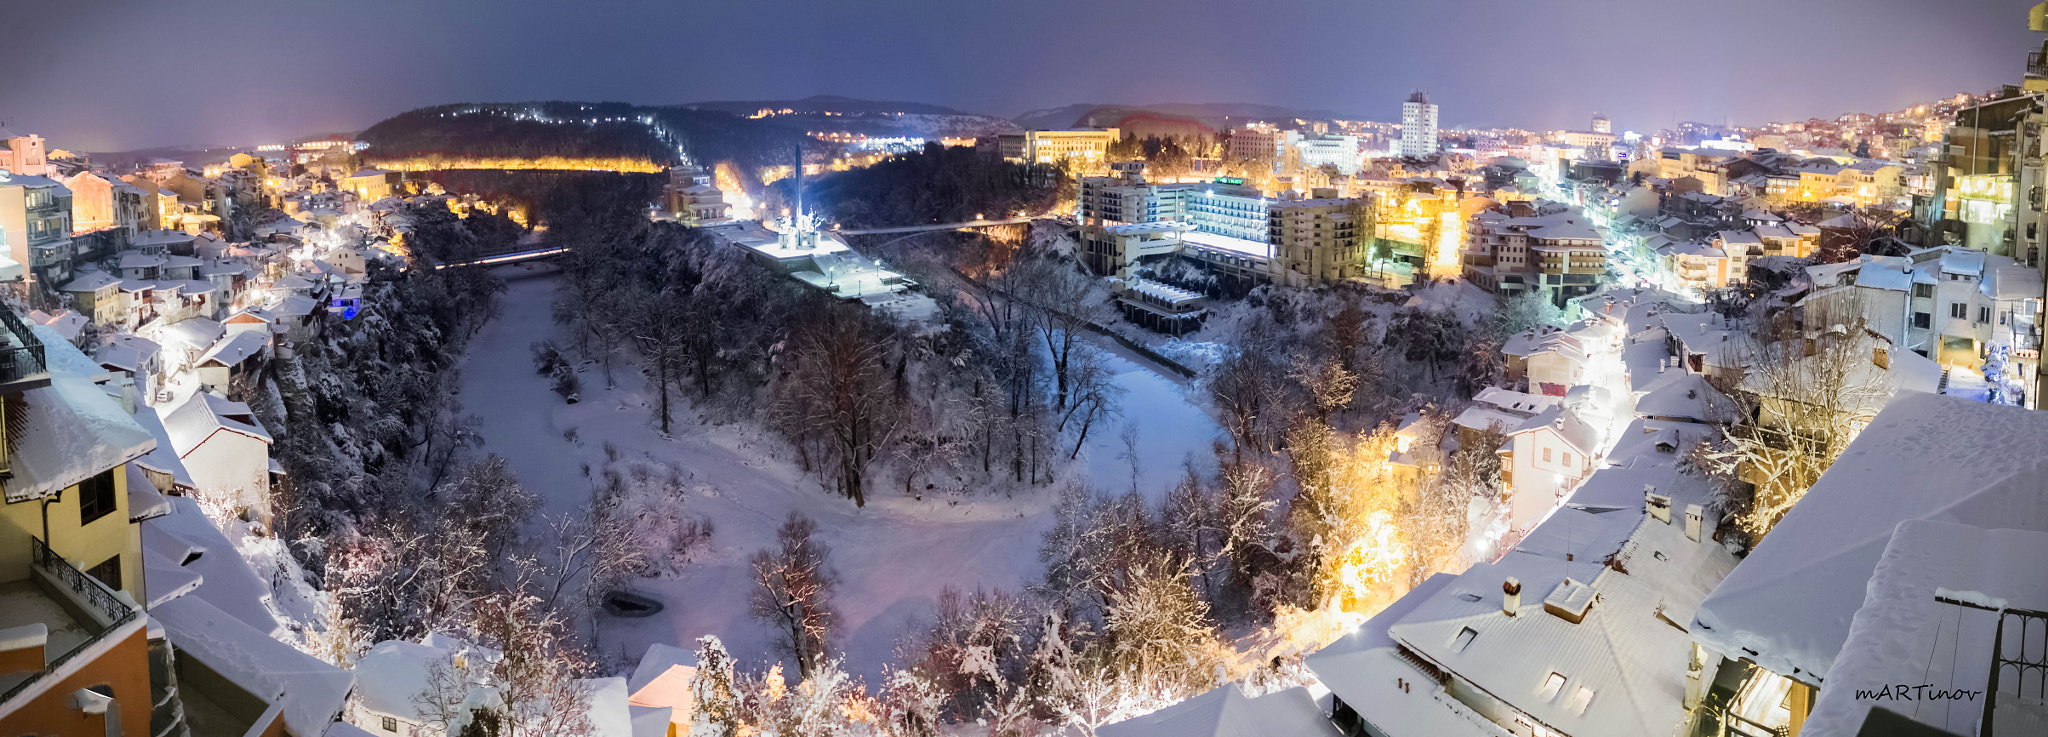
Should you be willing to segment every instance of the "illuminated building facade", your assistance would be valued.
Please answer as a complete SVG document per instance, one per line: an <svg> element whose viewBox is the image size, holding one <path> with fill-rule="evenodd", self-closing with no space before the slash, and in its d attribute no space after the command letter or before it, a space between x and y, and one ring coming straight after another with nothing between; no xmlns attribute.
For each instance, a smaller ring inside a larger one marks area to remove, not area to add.
<svg viewBox="0 0 2048 737"><path fill-rule="evenodd" d="M1540 214L1520 203L1509 203L1507 208L1483 211L1472 218L1462 258L1462 275L1475 285L1501 296L1539 291L1560 307L1570 298L1593 292L1606 268L1607 251L1601 236L1579 210L1567 209Z"/></svg>
<svg viewBox="0 0 2048 737"><path fill-rule="evenodd" d="M679 221L692 226L728 221L731 207L725 200L723 191L713 184L714 176L710 170L694 166L676 166L669 169L669 181L665 188L668 209Z"/></svg>
<svg viewBox="0 0 2048 737"><path fill-rule="evenodd" d="M30 278L50 288L69 281L74 253L71 235L72 192L57 181L48 177L0 174L0 234L4 234L9 257L27 271Z"/></svg>
<svg viewBox="0 0 2048 737"><path fill-rule="evenodd" d="M1271 199L1237 178L1223 177L1200 183L1149 184L1144 180L1142 162L1121 162L1115 165L1119 176L1082 178L1079 200L1083 260L1096 274L1126 276L1130 265L1149 256L1178 255L1219 274L1252 283L1322 284L1362 275L1369 256L1373 234L1358 222L1368 200L1336 198L1333 190L1316 190L1317 199Z"/></svg>
<svg viewBox="0 0 2048 737"><path fill-rule="evenodd" d="M43 176L53 173L46 154L44 138L36 135L16 133L0 127L0 169L20 175Z"/></svg>
<svg viewBox="0 0 2048 737"><path fill-rule="evenodd" d="M1073 130L1037 130L1003 134L998 139L999 153L1004 160L1019 163L1052 165L1066 160L1084 169L1096 167L1105 161L1109 145L1119 139L1121 133L1115 128Z"/></svg>

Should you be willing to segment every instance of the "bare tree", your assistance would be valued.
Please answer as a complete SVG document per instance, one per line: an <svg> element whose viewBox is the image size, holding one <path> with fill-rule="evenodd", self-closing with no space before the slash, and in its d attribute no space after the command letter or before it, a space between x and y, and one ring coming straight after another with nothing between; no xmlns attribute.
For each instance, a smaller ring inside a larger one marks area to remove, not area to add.
<svg viewBox="0 0 2048 737"><path fill-rule="evenodd" d="M766 619L783 629L787 638L784 644L796 660L803 676L809 678L822 662L838 619L831 602L837 579L828 568L829 547L815 539L816 524L793 510L778 531L779 548L759 550L752 558L752 568L756 586L750 598L750 610L755 617Z"/></svg>
<svg viewBox="0 0 2048 737"><path fill-rule="evenodd" d="M671 430L670 388L672 384L677 384L685 361L690 358L692 342L705 327L695 324L689 298L674 291L669 291L642 302L632 317L628 329L650 369L658 395L661 432L667 435Z"/></svg>
<svg viewBox="0 0 2048 737"><path fill-rule="evenodd" d="M622 514L623 490L618 483L593 486L590 502L582 514L566 514L550 522L546 534L554 546L547 562L548 594L541 605L552 612L563 593L578 580L582 581L583 605L593 607L625 580L647 569L649 560L645 547L635 537L632 523Z"/></svg>
<svg viewBox="0 0 2048 737"><path fill-rule="evenodd" d="M1013 288L1021 291L1016 296L1030 306L1037 318L1034 322L1045 346L1054 378L1055 389L1054 410L1066 410L1074 385L1074 360L1077 353L1085 353L1083 333L1106 319L1110 313L1107 291L1099 281L1081 272L1076 265L1049 258L1038 258L1011 267L1022 273Z"/></svg>
<svg viewBox="0 0 2048 737"><path fill-rule="evenodd" d="M1065 432L1071 422L1077 427L1074 445L1069 455L1070 460L1076 458L1095 422L1117 415L1123 388L1114 383L1114 378L1100 350L1092 346L1083 345L1070 358L1071 398L1055 432Z"/></svg>
<svg viewBox="0 0 2048 737"><path fill-rule="evenodd" d="M1853 260L1862 254L1889 255L1905 255L1890 250L1888 244L1906 218L1905 214L1867 207L1854 209L1833 220L1826 221L1834 225L1823 228L1814 259L1819 263L1838 263Z"/></svg>
<svg viewBox="0 0 2048 737"><path fill-rule="evenodd" d="M1801 321L1784 312L1752 332L1743 376L1725 389L1736 402L1740 421L1725 430L1722 438L1694 458L1708 471L1722 479L1725 510L1754 541L1759 541L1837 459L1855 435L1897 390L1889 373L1894 347L1871 331L1858 300L1845 299L1809 305Z"/></svg>
<svg viewBox="0 0 2048 737"><path fill-rule="evenodd" d="M575 644L566 616L547 610L539 598L523 593L516 585L512 590L486 598L478 605L472 631L479 641L498 650L498 658L491 669L492 680L503 702L505 731L509 737L590 735L595 728L588 716L588 686L583 680L592 674L596 666Z"/></svg>
<svg viewBox="0 0 2048 737"><path fill-rule="evenodd" d="M888 449L903 420L901 387L891 378L888 362L889 347L863 314L832 310L816 322L801 329L795 338L790 374L782 381L775 409L779 423L797 440L801 450L810 441L821 445L826 457L818 460L832 469L826 474L842 494L864 507L867 471L872 461Z"/></svg>

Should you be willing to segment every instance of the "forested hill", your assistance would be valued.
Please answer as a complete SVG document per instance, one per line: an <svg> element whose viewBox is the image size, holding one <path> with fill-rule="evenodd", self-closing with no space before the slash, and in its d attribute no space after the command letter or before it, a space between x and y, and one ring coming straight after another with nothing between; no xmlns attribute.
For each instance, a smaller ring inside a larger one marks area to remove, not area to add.
<svg viewBox="0 0 2048 737"><path fill-rule="evenodd" d="M379 122L358 136L371 146L363 153L370 163L401 168L641 168L651 171L675 162L675 148L663 143L642 119L648 113L634 106L616 103L545 102L491 105L459 104L416 109ZM549 160L585 164L560 166L462 166L463 162L512 161L544 162ZM619 166L631 161L640 167Z"/></svg>
<svg viewBox="0 0 2048 737"><path fill-rule="evenodd" d="M1015 128L1005 120L907 103L869 103L838 98L809 98L804 112L753 118L699 105L654 107L617 103L542 102L444 105L413 110L376 123L358 137L371 146L363 154L372 165L405 170L460 169L519 169L654 172L679 161L678 145L700 164L729 163L746 172L788 163L793 146L814 131L834 131L876 136L981 136ZM806 145L806 156L830 159L829 151L816 142ZM812 110L836 104L856 112ZM723 103L727 107L746 107L760 103ZM874 111L884 107L907 107L912 110Z"/></svg>

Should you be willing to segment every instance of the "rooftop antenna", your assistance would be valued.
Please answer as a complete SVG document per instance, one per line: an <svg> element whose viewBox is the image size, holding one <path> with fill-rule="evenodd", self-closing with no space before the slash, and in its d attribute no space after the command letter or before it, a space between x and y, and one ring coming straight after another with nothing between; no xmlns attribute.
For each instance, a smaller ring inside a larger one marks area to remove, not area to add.
<svg viewBox="0 0 2048 737"><path fill-rule="evenodd" d="M792 226L801 229L797 223L803 220L802 181L801 141L793 142L793 182L794 204L792 211Z"/></svg>

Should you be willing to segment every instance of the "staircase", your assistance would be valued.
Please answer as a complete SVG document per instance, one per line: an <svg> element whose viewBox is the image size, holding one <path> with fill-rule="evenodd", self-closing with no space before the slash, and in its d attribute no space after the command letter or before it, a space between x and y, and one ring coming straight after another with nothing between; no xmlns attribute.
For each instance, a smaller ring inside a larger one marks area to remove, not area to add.
<svg viewBox="0 0 2048 737"><path fill-rule="evenodd" d="M1942 373L1937 390L1936 394L1945 394L1948 387L1950 379L1951 367L1943 366Z"/></svg>

